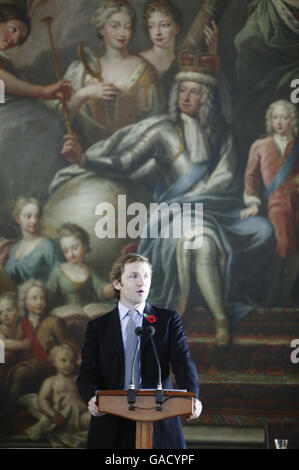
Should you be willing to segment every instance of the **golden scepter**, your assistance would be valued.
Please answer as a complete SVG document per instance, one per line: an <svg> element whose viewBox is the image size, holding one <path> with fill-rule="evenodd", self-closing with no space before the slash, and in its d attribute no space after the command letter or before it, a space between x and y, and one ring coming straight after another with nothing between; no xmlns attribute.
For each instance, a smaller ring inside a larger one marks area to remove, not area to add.
<svg viewBox="0 0 299 470"><path fill-rule="evenodd" d="M55 69L57 81L61 81L61 76L59 68L58 60L52 33L52 23L54 18L50 16L45 17L40 20L47 25L48 31L52 52ZM62 104L62 108L68 135L74 135L71 124L71 122L69 110L63 96L61 93L62 99L61 98Z"/></svg>

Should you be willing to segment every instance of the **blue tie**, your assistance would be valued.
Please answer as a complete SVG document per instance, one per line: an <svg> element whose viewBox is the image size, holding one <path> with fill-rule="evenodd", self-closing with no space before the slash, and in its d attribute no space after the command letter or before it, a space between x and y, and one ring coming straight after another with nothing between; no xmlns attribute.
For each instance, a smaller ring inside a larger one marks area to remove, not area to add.
<svg viewBox="0 0 299 470"><path fill-rule="evenodd" d="M134 355L138 338L135 332L136 324L135 320L138 313L136 310L129 310L127 314L129 318L127 325L126 335L125 354L125 380L124 385L127 390L129 387L131 378L132 366ZM139 379L138 354L135 362L134 371L133 375L135 387L137 389L139 385Z"/></svg>

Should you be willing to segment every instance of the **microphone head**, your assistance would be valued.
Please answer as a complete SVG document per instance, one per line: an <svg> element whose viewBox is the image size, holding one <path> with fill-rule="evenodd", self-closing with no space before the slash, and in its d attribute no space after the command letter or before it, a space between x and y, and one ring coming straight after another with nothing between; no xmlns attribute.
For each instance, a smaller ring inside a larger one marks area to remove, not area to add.
<svg viewBox="0 0 299 470"><path fill-rule="evenodd" d="M135 330L135 334L138 336L141 336L143 333L143 329L141 327L137 327Z"/></svg>
<svg viewBox="0 0 299 470"><path fill-rule="evenodd" d="M151 336L153 336L155 333L155 328L152 326L147 326L145 329L146 333L150 335Z"/></svg>

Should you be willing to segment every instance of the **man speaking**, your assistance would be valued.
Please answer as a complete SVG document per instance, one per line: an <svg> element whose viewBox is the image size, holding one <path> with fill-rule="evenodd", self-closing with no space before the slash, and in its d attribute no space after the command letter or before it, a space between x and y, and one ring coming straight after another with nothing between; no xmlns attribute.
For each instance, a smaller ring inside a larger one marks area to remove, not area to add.
<svg viewBox="0 0 299 470"><path fill-rule="evenodd" d="M151 342L146 335L142 336L138 347L136 331L156 331L153 337L161 366L162 389L171 389L170 365L174 374L178 387L194 393L198 398L199 388L196 369L192 360L180 316L174 311L154 307L146 302L150 289L152 272L149 260L137 254L127 254L118 259L113 265L111 277L116 296L119 300L117 307L107 314L88 323L82 353L80 372L77 382L81 396L88 405L91 417L87 448L94 449L135 449L136 425L133 421L106 414L101 415L97 410L95 390L115 390L128 389L132 378L137 389L155 389L159 380L158 369ZM154 422L154 449L182 449L186 448L179 417ZM188 419L195 419L200 415L202 407L201 403L196 397L193 414ZM134 363L135 350L137 359Z"/></svg>

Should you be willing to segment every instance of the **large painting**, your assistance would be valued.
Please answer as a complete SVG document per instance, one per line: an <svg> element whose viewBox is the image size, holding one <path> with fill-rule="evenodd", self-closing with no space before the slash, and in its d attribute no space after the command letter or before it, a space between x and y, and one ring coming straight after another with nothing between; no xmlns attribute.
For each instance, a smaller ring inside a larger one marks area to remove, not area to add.
<svg viewBox="0 0 299 470"><path fill-rule="evenodd" d="M154 269L150 300L153 305L175 309L180 313L198 373L204 412L192 426L219 425L263 427L268 422L298 422L299 302L299 58L299 0L149 0L0 0L0 94L0 154L0 447L85 447L90 416L75 387L86 322L113 309L115 301L109 275L113 263L122 253L137 252L149 258Z"/></svg>

